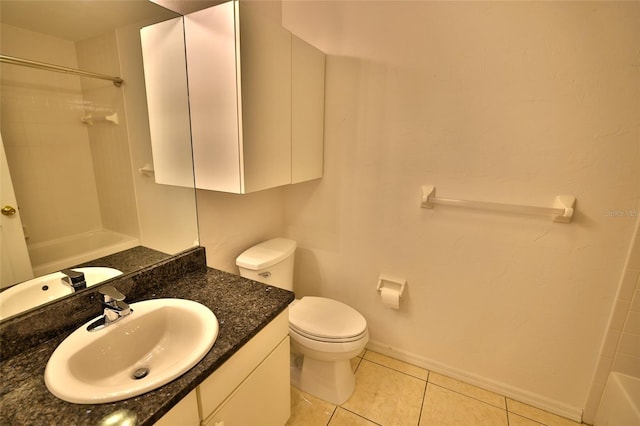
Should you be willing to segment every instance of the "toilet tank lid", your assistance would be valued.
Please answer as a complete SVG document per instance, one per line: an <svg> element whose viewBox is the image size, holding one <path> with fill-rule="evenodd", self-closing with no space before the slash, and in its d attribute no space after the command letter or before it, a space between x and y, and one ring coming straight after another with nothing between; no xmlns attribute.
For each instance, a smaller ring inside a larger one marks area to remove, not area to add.
<svg viewBox="0 0 640 426"><path fill-rule="evenodd" d="M293 254L296 248L296 242L285 238L276 238L261 243L246 250L236 258L236 265L240 267L252 270L259 270L269 267L282 261Z"/></svg>

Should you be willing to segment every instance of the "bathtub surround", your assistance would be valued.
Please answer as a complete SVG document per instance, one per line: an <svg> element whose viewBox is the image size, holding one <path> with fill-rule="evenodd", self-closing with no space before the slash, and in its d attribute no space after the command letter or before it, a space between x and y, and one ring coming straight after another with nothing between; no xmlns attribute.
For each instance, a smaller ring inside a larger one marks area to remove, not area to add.
<svg viewBox="0 0 640 426"><path fill-rule="evenodd" d="M640 382L640 216L636 223L635 237L630 247L617 292L614 306L609 319L608 329L601 346L599 362L595 371L584 418L586 422L592 422L607 382L612 376L611 372L617 372L634 378ZM614 390L617 385L613 385Z"/></svg>
<svg viewBox="0 0 640 426"><path fill-rule="evenodd" d="M81 263L97 259L115 253L121 252L138 245L139 239L103 229L99 231L87 232L80 234L66 236L56 239L28 245L31 263L34 276L38 276L49 273Z"/></svg>
<svg viewBox="0 0 640 426"><path fill-rule="evenodd" d="M155 266L118 281L114 285L126 295L128 302L167 297L185 298L199 302L210 308L216 315L220 324L220 333L212 350L192 369L179 378L160 388L129 400L107 404L91 405L70 404L56 398L46 390L42 377L48 359L58 344L79 325L100 314L100 305L88 292L85 298L70 299L76 309L71 316L68 311L56 311L60 305L42 309L38 315L29 315L0 324L0 334L2 351L0 403L0 424L57 423L63 417L68 424L97 424L106 416L120 409L129 409L137 415L137 425L152 425L239 349L260 330L288 306L293 299L293 293L250 281L235 275L206 268L204 248L195 248Z"/></svg>
<svg viewBox="0 0 640 426"><path fill-rule="evenodd" d="M595 426L618 425L635 425L640 424L640 378L627 375L620 373L614 372L610 373L593 423Z"/></svg>
<svg viewBox="0 0 640 426"><path fill-rule="evenodd" d="M216 249L208 265L237 273L232 260L248 246L279 235L298 241L294 287L298 297L312 294L337 299L354 307L368 319L373 348L553 412L578 420L585 408L626 259L633 238L640 197L640 104L640 70L637 66L640 4L631 2L285 2L283 22L294 34L327 52L324 179L230 201L221 194L197 192L202 245ZM548 205L558 193L574 194L578 200L573 224L556 224L544 218L442 208L427 211L420 208L420 186L430 183L451 197L521 204ZM380 272L407 278L408 286L398 311L383 308L375 287ZM239 233L243 242L232 241Z"/></svg>
<svg viewBox="0 0 640 426"><path fill-rule="evenodd" d="M80 123L80 118L84 113L83 96L80 78L56 73L46 73L47 83L42 85L43 71L8 65L2 65L1 119L3 139L18 202L29 243L54 240L66 235L77 234L101 228L100 208L96 184L88 128ZM75 68L79 68L74 42L69 41L4 24L0 28L2 32L2 53L13 56ZM74 204L72 209L64 200L83 200Z"/></svg>

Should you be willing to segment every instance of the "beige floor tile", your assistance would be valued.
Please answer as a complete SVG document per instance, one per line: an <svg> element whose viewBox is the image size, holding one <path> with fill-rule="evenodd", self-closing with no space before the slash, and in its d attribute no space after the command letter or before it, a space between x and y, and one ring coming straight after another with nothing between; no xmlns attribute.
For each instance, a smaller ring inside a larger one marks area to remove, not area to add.
<svg viewBox="0 0 640 426"><path fill-rule="evenodd" d="M345 409L385 426L402 425L417 425L426 382L416 378L363 359L356 373L356 385L353 395L341 406Z"/></svg>
<svg viewBox="0 0 640 426"><path fill-rule="evenodd" d="M429 383L427 389L421 416L419 426L508 426L507 412L503 410L488 404L436 385Z"/></svg>
<svg viewBox="0 0 640 426"><path fill-rule="evenodd" d="M416 377L426 381L429 374L428 370L389 357L369 350L367 350L363 358L373 362Z"/></svg>
<svg viewBox="0 0 640 426"><path fill-rule="evenodd" d="M509 411L548 426L574 426L582 424L550 413L517 401L507 398L507 406Z"/></svg>
<svg viewBox="0 0 640 426"><path fill-rule="evenodd" d="M329 426L376 426L376 424L360 416L338 407L336 411L330 421Z"/></svg>
<svg viewBox="0 0 640 426"><path fill-rule="evenodd" d="M291 415L286 425L289 426L326 426L335 410L337 405L326 402L296 388L291 385Z"/></svg>
<svg viewBox="0 0 640 426"><path fill-rule="evenodd" d="M542 424L537 422L518 415L510 412L508 413L509 425L510 426L545 426Z"/></svg>
<svg viewBox="0 0 640 426"><path fill-rule="evenodd" d="M454 391L471 397L495 406L502 409L506 409L505 397L495 393L460 381L437 373L431 372L429 376L429 382Z"/></svg>

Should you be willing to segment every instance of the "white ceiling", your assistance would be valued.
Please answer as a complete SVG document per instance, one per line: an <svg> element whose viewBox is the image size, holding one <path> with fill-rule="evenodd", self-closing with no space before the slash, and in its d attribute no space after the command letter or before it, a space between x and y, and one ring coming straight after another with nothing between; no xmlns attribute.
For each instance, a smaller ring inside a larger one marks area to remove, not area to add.
<svg viewBox="0 0 640 426"><path fill-rule="evenodd" d="M147 0L0 0L0 19L2 23L73 41L78 41L97 36L119 27L134 23L153 19L157 21L165 20L179 15L163 8Z"/></svg>

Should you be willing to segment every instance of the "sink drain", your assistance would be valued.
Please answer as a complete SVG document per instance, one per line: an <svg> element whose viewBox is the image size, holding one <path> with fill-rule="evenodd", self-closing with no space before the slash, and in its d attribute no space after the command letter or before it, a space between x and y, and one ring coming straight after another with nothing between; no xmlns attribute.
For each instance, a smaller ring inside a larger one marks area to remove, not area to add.
<svg viewBox="0 0 640 426"><path fill-rule="evenodd" d="M143 379L144 378L148 375L150 371L149 368L143 367L145 368L140 368L135 370L132 375L132 379L137 380Z"/></svg>

